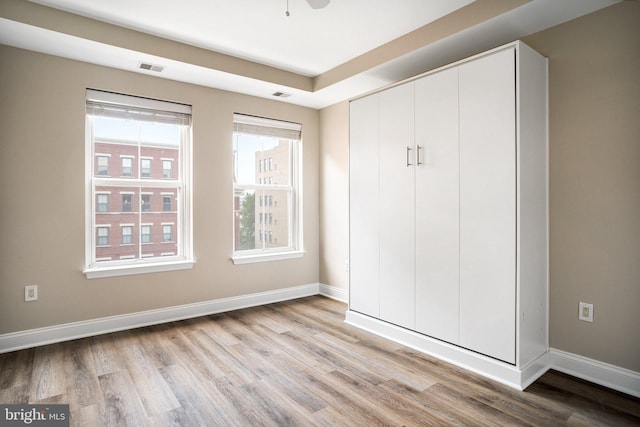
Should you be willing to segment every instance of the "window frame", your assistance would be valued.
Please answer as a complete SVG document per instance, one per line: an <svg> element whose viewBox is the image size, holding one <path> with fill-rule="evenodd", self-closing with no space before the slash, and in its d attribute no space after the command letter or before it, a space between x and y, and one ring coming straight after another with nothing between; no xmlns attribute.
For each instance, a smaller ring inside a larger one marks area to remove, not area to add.
<svg viewBox="0 0 640 427"><path fill-rule="evenodd" d="M256 208L258 207L260 192L290 190L288 214L290 245L284 247L237 250L235 246L236 241L235 214L232 240L233 246L232 263L237 264L242 264L298 258L304 257L305 252L304 248L302 207L303 196L302 165L303 160L302 125L297 123L242 114L234 113L234 128L232 144L236 144L236 134L243 134L269 136L290 141L289 145L290 177L290 185L281 185L265 182L260 178L256 184L237 183L235 177L235 164L237 160L237 154L234 149L234 168L233 188L234 200L232 204L235 212L237 194L241 191L254 191ZM269 156L258 160L255 164L256 172L265 172L273 169L273 160ZM255 230L256 241L265 242L266 232L262 235L262 228ZM260 217L256 212L256 221ZM265 208L266 200L262 199ZM266 130L267 133L257 133ZM262 216L263 222L266 217Z"/></svg>
<svg viewBox="0 0 640 427"><path fill-rule="evenodd" d="M86 190L85 203L85 265L83 272L88 279L188 269L196 263L193 257L192 207L192 139L191 106L171 102L95 90L87 89L86 94L87 110L85 114L85 186ZM179 158L175 159L176 167L172 170L173 180L142 177L141 160L147 156L138 157L138 173L133 166L133 172L138 175L136 179L115 177L108 175L97 175L97 155L102 153L97 153L93 133L94 112L89 111L89 102L108 104L126 111L158 111L159 120L164 120L166 116L161 113L166 112L181 117L183 121L175 124L184 125L180 127ZM177 217L173 231L173 239L176 244L176 255L169 256L161 255L150 257L144 252L141 231L146 222L137 225L139 237L131 237L140 247L140 256L134 259L118 259L96 256L97 232L96 208L97 201L96 194L100 193L96 188L110 185L123 187L140 186L141 192L146 188L160 189L164 188L175 193L176 197L172 197L173 207Z"/></svg>

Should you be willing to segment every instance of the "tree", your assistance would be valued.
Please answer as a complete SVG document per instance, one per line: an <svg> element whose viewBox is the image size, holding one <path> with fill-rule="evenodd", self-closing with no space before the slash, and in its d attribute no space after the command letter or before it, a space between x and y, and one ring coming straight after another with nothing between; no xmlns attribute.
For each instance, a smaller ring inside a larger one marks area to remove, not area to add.
<svg viewBox="0 0 640 427"><path fill-rule="evenodd" d="M242 200L239 214L240 216L240 250L255 249L255 193L247 193Z"/></svg>

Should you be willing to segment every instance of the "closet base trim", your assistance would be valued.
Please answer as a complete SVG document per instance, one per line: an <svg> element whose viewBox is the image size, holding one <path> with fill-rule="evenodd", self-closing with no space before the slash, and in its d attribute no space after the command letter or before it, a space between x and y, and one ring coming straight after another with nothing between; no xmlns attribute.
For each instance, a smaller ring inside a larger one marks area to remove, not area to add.
<svg viewBox="0 0 640 427"><path fill-rule="evenodd" d="M518 390L523 390L546 372L549 368L549 353L545 352L524 367L520 368L448 343L443 342L404 328L399 327L363 314L348 310L346 314L345 322L351 325L385 338L483 376Z"/></svg>

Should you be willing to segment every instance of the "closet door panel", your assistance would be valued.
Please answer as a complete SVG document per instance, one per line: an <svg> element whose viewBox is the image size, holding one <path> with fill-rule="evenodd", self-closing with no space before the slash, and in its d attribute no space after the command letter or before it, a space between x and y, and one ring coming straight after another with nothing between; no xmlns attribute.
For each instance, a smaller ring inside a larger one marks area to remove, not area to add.
<svg viewBox="0 0 640 427"><path fill-rule="evenodd" d="M414 226L415 218L414 185L415 160L414 137L413 82L380 92L380 208L380 315L382 319L394 324L413 329L415 325L414 311L415 289L415 243Z"/></svg>
<svg viewBox="0 0 640 427"><path fill-rule="evenodd" d="M380 96L376 94L353 101L350 105L350 269L350 309L375 317L379 317L379 224L378 219L379 197L379 169L378 100Z"/></svg>
<svg viewBox="0 0 640 427"><path fill-rule="evenodd" d="M460 345L510 363L515 363L516 285L516 196L515 53L514 49L508 49L462 65L459 70L460 134Z"/></svg>
<svg viewBox="0 0 640 427"><path fill-rule="evenodd" d="M420 163L416 169L416 331L453 343L458 343L459 291L459 157L458 134L458 68L452 68L415 81L415 140L420 152Z"/></svg>

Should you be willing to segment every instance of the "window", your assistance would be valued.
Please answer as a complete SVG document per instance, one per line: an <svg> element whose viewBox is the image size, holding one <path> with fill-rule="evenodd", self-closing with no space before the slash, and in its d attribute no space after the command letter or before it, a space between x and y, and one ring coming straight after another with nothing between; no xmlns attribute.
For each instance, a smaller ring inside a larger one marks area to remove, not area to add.
<svg viewBox="0 0 640 427"><path fill-rule="evenodd" d="M141 230L141 242L145 244L151 243L151 225L142 225Z"/></svg>
<svg viewBox="0 0 640 427"><path fill-rule="evenodd" d="M147 178L151 177L151 160L153 159L148 158L145 158L141 159L141 176Z"/></svg>
<svg viewBox="0 0 640 427"><path fill-rule="evenodd" d="M121 226L122 240L122 244L124 245L128 245L133 243L132 237L133 235L133 227L131 226ZM123 259L121 255L119 259Z"/></svg>
<svg viewBox="0 0 640 427"><path fill-rule="evenodd" d="M191 187L189 166L191 162L191 106L88 89L86 101L87 204L86 275L90 278L190 268L193 264L191 234ZM154 229L150 221L161 211L163 221L171 221L170 230ZM109 246L109 230L111 226L120 228L121 244ZM99 225L96 214L109 211L109 192L115 192L112 204L121 201L121 209L99 217ZM109 158L119 159L121 170L109 172ZM154 212L151 194L163 194L161 207L159 198ZM170 240L165 240L166 233Z"/></svg>
<svg viewBox="0 0 640 427"><path fill-rule="evenodd" d="M132 210L132 198L133 194L129 193L127 194L121 194L122 202L122 206L121 211L124 212L131 212Z"/></svg>
<svg viewBox="0 0 640 427"><path fill-rule="evenodd" d="M163 211L167 212L172 211L172 195L163 195L162 197L162 201Z"/></svg>
<svg viewBox="0 0 640 427"><path fill-rule="evenodd" d="M172 176L172 160L168 160L164 159L162 161L162 170L163 178L171 178Z"/></svg>
<svg viewBox="0 0 640 427"><path fill-rule="evenodd" d="M108 176L109 174L109 157L106 155L96 155L97 161L97 169L96 174L100 176Z"/></svg>
<svg viewBox="0 0 640 427"><path fill-rule="evenodd" d="M97 228L97 246L102 246L100 247L108 246L109 244L109 227L107 226L100 226L98 227Z"/></svg>
<svg viewBox="0 0 640 427"><path fill-rule="evenodd" d="M108 202L109 194L97 194L96 199L96 211L99 213L103 213L108 212Z"/></svg>
<svg viewBox="0 0 640 427"><path fill-rule="evenodd" d="M133 164L133 158L129 157L122 157L121 160L121 176L126 177L130 177L132 176Z"/></svg>
<svg viewBox="0 0 640 427"><path fill-rule="evenodd" d="M141 211L144 212L150 212L151 210L151 194L142 194L141 197Z"/></svg>
<svg viewBox="0 0 640 427"><path fill-rule="evenodd" d="M171 242L173 241L172 234L173 236L172 229L173 228L172 224L163 224L162 227L162 241L165 242Z"/></svg>
<svg viewBox="0 0 640 427"><path fill-rule="evenodd" d="M301 125L293 123L238 114L234 114L234 133L233 137L234 169L234 263L251 262L302 256L302 234L300 228L300 209Z"/></svg>

